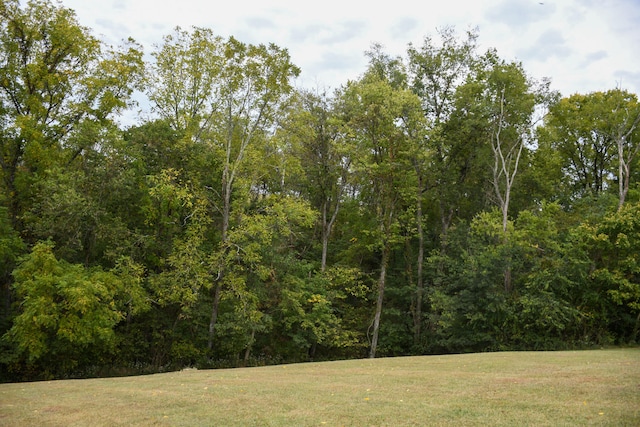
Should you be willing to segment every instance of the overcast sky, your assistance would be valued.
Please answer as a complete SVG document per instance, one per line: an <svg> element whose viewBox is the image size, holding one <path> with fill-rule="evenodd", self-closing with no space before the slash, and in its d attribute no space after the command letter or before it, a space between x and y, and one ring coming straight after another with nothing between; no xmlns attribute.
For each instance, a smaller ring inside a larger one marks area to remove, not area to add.
<svg viewBox="0 0 640 427"><path fill-rule="evenodd" d="M477 27L481 52L494 47L502 59L521 61L527 73L536 80L548 76L552 81L552 87L566 96L621 87L637 94L640 90L640 0L450 0L428 1L393 0L377 2L356 0L327 0L306 2L299 0L101 0L62 0L63 5L75 10L80 23L92 29L94 35L113 45L130 36L143 45L146 54L177 26L188 29L192 26L211 28L215 34L226 37L231 35L246 43L274 43L289 50L293 62L303 70L296 84L305 87L336 88L350 79L356 79L365 71L367 60L363 53L374 43L380 43L389 55L405 57L409 42L420 47L425 36L436 36L438 27L453 26L461 36L467 29Z"/></svg>

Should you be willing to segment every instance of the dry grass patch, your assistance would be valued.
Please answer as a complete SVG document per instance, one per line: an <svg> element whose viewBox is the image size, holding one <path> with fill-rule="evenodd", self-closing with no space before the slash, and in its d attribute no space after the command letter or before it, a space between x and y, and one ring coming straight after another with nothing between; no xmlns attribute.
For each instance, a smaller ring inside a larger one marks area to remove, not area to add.
<svg viewBox="0 0 640 427"><path fill-rule="evenodd" d="M0 426L113 426L121 425L164 426L483 426L605 425L618 426L640 426L640 348L569 352L518 352L355 360L252 368L198 371L193 370L137 377L8 384L0 384Z"/></svg>

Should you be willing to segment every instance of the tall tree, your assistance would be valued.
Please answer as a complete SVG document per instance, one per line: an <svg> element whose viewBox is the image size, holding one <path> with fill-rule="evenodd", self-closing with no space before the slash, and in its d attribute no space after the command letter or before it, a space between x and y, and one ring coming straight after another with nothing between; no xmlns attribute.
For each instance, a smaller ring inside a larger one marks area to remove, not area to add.
<svg viewBox="0 0 640 427"><path fill-rule="evenodd" d="M569 204L582 197L599 195L609 188L609 176L612 171L612 163L615 153L611 138L604 131L607 127L606 123L611 115L604 111L603 92L596 92L589 95L575 94L561 100L550 107L549 113L545 119L544 127L540 129L539 143L558 152L561 157L563 174L571 185L569 197Z"/></svg>
<svg viewBox="0 0 640 427"><path fill-rule="evenodd" d="M12 226L6 207L0 205L0 333L2 333L9 327L11 312L12 301L11 282L11 273L16 265L19 257L24 250L24 244L18 233Z"/></svg>
<svg viewBox="0 0 640 427"><path fill-rule="evenodd" d="M221 250L228 247L227 239L230 226L233 193L253 146L272 132L279 106L292 89L290 79L299 74L299 69L291 63L288 51L275 45L247 45L232 37L224 41L207 29L195 28L190 32L177 28L174 35L166 37L163 45L154 54L156 61L154 68L157 83L151 90L150 96L160 114L194 140L207 144L221 159L221 186L216 207L221 216L220 234ZM225 265L211 265L214 278L213 299L209 329L208 349L212 348L222 288L224 284ZM213 257L220 261L225 257Z"/></svg>
<svg viewBox="0 0 640 427"><path fill-rule="evenodd" d="M144 310L147 306L144 293L140 285L141 268L129 260L123 258L118 268L108 271L98 268L87 269L81 265L68 263L55 257L50 242L36 244L20 266L14 272L16 293L22 300L19 311L10 330L2 338L15 346L15 350L7 358L18 366L24 365L27 372L35 367L43 378L71 373L76 368L95 366L100 359L111 355L116 343L114 326L124 319L128 310Z"/></svg>
<svg viewBox="0 0 640 427"><path fill-rule="evenodd" d="M190 32L176 27L173 33L165 36L162 44L151 54L155 60L150 67L150 84L148 94L153 106L153 110L170 124L172 128L185 134L186 139L202 142L206 135L214 125L213 118L221 107L220 80L224 62L224 40L209 29L194 27Z"/></svg>
<svg viewBox="0 0 640 427"><path fill-rule="evenodd" d="M535 105L535 96L532 90L531 85L519 64L503 64L495 64L488 77L488 112L491 125L491 146L494 157L492 172L494 189L502 215L502 229L506 233L512 191L522 154L527 144L531 142L531 133L533 129L533 116Z"/></svg>
<svg viewBox="0 0 640 427"><path fill-rule="evenodd" d="M450 117L455 107L455 96L457 87L463 83L475 60L475 54L477 34L474 30L468 32L465 40L459 41L453 27L446 27L437 31L441 42L438 46L432 37L425 37L421 47L409 46L408 53L408 70L411 89L418 95L422 103L425 121L425 137L416 137L417 146L412 161L417 177L416 200L416 223L418 238L418 247L416 281L416 291L414 315L414 340L416 344L420 341L422 321L422 307L424 291L424 276L423 272L425 251L425 235L423 215L425 194L429 189L434 189L442 195L438 200L442 222L442 235L446 233L454 211L454 207L445 207L447 203L456 203L444 196L447 185L444 178L452 175L448 158L447 137L444 124ZM442 173L434 183L434 168Z"/></svg>
<svg viewBox="0 0 640 427"><path fill-rule="evenodd" d="M616 329L619 335L627 342L636 342L640 328L640 263L638 259L637 249L640 242L640 203L626 203L614 213L610 213L602 218L597 225L584 224L582 228L587 236L592 259L592 267L590 273L590 278L600 291L598 295L598 303L602 309L598 310L605 321L617 325L612 329L609 325L608 330ZM605 303L611 298L618 306Z"/></svg>
<svg viewBox="0 0 640 427"><path fill-rule="evenodd" d="M476 76L468 82L469 88L476 97L474 101L475 109L471 106L472 114L479 114L487 123L491 150L493 154L491 171L493 189L502 215L502 227L505 243L508 239L509 210L515 179L518 173L522 154L531 144L534 127L537 120L534 116L536 102L543 99L545 84L539 92L539 98L533 83L526 75L520 63L507 63L499 59L494 51L489 51L483 58ZM504 285L507 292L511 290L511 272L507 261Z"/></svg>
<svg viewBox="0 0 640 427"><path fill-rule="evenodd" d="M133 90L139 87L143 65L141 48L130 39L121 49L105 48L99 40L93 37L88 29L79 25L73 11L45 0L30 0L23 8L17 0L8 0L0 2L0 119L0 170L2 174L2 184L9 197L9 214L15 225L23 208L20 203L26 203L31 174L36 171L44 171L52 164L66 165L83 152L91 140L82 140L80 144L71 143L69 137L81 124L94 122L103 123L113 118L129 104Z"/></svg>
<svg viewBox="0 0 640 427"><path fill-rule="evenodd" d="M280 137L288 140L293 145L289 154L297 158L303 173L296 187L300 187L320 214L319 221L321 248L320 271L326 272L329 241L338 217L345 191L350 181L349 171L352 160L344 141L343 126L336 111L335 100L325 92L319 93L304 91L299 94L298 101L289 110L287 118L283 123Z"/></svg>
<svg viewBox="0 0 640 427"><path fill-rule="evenodd" d="M602 115L611 116L604 122L607 128L605 131L615 144L617 150L618 170L618 210L622 209L629 190L631 174L631 166L640 148L640 106L636 95L619 89L607 91L604 95Z"/></svg>
<svg viewBox="0 0 640 427"><path fill-rule="evenodd" d="M376 307L372 327L372 337L369 355L372 359L376 354L389 263L392 249L399 242L398 229L398 217L402 208L403 198L407 197L406 185L414 185L408 161L409 137L412 133L405 128L416 122L410 118L420 111L419 99L408 90L394 89L390 82L376 73L374 68L371 73L365 75L361 81L349 83L343 95L350 133L356 152L354 159L354 169L360 180L358 190L374 211L378 230L374 230L376 251L380 254Z"/></svg>

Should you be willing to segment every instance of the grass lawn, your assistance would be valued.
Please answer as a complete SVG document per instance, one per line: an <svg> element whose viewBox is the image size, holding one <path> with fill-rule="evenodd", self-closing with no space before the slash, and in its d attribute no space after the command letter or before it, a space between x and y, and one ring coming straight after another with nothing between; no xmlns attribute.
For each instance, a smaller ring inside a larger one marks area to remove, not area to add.
<svg viewBox="0 0 640 427"><path fill-rule="evenodd" d="M135 377L0 384L0 425L5 426L255 426L627 426L640 426L640 348L558 352L516 352L389 358L297 364L252 368L209 370L194 370Z"/></svg>

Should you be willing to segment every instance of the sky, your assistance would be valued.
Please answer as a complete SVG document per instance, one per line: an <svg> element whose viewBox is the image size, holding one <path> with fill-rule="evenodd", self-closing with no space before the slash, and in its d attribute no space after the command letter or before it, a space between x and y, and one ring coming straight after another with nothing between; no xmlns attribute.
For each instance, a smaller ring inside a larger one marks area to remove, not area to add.
<svg viewBox="0 0 640 427"><path fill-rule="evenodd" d="M380 44L388 55L405 57L409 43L419 48L427 35L437 40L437 30L450 25L462 37L468 29L478 28L479 53L493 47L503 60L521 62L528 75L534 79L551 78L551 88L565 96L621 88L640 95L640 0L400 0L378 2L355 0L328 0L307 2L298 0L61 0L62 5L75 10L79 23L90 28L95 36L113 46L130 36L143 46L146 56L162 43L162 37L172 33L176 26L186 29L196 26L209 28L222 37L233 36L243 42L255 44L273 43L288 50L292 60L303 71L295 83L298 87L332 89L360 77L367 67L365 52L375 43Z"/></svg>

